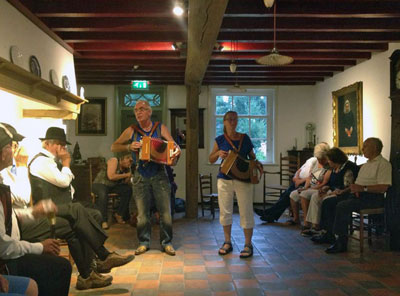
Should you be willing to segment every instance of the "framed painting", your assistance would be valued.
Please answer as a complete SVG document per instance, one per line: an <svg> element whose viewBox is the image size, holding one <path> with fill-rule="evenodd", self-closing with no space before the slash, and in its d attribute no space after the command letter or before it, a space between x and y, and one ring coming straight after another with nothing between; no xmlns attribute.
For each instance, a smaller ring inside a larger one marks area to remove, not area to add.
<svg viewBox="0 0 400 296"><path fill-rule="evenodd" d="M353 84L336 91L332 92L333 100L332 106L333 108L333 142L334 146L338 147L348 154L353 154L360 155L363 142L363 113L362 106L363 108L362 89L362 82L357 82Z"/></svg>
<svg viewBox="0 0 400 296"><path fill-rule="evenodd" d="M180 146L181 150L186 148L186 109L170 109L171 113L171 135L174 139L176 143ZM198 141L199 147L197 148L204 148L204 138L203 117L204 109L199 109L199 143Z"/></svg>
<svg viewBox="0 0 400 296"><path fill-rule="evenodd" d="M88 102L82 105L76 121L76 135L106 135L106 108L107 98L87 98Z"/></svg>

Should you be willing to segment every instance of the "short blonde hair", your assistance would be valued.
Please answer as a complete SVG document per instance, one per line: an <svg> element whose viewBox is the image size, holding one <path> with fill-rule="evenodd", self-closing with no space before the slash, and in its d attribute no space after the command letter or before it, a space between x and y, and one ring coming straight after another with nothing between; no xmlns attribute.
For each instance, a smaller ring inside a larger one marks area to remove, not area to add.
<svg viewBox="0 0 400 296"><path fill-rule="evenodd" d="M314 147L314 157L319 158L317 159L322 159L326 157L326 153L329 151L330 147L326 142L322 142L318 144Z"/></svg>

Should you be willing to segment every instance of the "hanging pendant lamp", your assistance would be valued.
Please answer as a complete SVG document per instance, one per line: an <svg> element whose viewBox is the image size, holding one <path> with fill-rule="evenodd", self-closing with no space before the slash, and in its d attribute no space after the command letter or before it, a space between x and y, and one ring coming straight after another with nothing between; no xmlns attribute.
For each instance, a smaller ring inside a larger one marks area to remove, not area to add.
<svg viewBox="0 0 400 296"><path fill-rule="evenodd" d="M280 55L276 47L276 9L277 3L275 3L274 8L274 33L273 48L270 53L269 55L263 56L257 59L256 60L257 63L268 66L280 66L289 64L293 62L293 58L288 56L282 55Z"/></svg>

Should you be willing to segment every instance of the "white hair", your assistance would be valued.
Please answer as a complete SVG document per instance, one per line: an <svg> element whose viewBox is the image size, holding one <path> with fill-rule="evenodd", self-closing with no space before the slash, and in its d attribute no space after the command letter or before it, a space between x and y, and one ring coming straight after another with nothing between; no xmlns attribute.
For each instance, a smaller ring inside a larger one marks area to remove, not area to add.
<svg viewBox="0 0 400 296"><path fill-rule="evenodd" d="M329 151L330 147L326 142L322 142L318 144L314 147L314 157L318 158L319 159L325 158L326 156L327 151Z"/></svg>

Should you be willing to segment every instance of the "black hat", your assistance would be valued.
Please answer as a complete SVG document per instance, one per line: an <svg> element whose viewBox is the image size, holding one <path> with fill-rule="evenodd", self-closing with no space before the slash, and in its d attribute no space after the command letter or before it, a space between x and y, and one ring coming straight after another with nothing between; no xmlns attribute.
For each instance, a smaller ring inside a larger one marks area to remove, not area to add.
<svg viewBox="0 0 400 296"><path fill-rule="evenodd" d="M38 138L41 140L58 140L62 142L64 142L69 145L71 144L66 139L66 135L64 129L56 127L51 127L46 131L46 135L45 138Z"/></svg>
<svg viewBox="0 0 400 296"><path fill-rule="evenodd" d="M5 123L0 123L2 124L12 133L13 137L12 141L18 141L16 142L22 141L25 137L17 132L15 128L9 124Z"/></svg>
<svg viewBox="0 0 400 296"><path fill-rule="evenodd" d="M0 123L0 149L3 149L7 144L11 143L13 139L13 135L12 134L4 125Z"/></svg>

